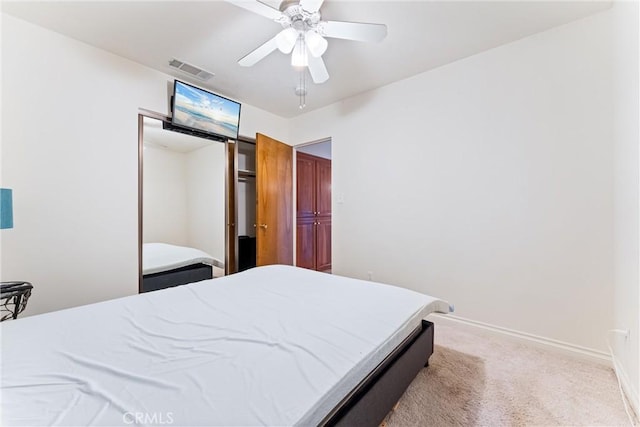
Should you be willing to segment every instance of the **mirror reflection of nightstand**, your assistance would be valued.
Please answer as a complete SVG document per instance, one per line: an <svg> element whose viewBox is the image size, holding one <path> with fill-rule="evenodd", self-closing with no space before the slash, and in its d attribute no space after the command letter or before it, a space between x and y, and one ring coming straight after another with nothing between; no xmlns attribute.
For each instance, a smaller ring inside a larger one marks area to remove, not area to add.
<svg viewBox="0 0 640 427"><path fill-rule="evenodd" d="M0 282L0 322L9 319L16 319L19 313L21 313L25 309L33 287L30 282L18 281L11 281L7 282Z"/></svg>

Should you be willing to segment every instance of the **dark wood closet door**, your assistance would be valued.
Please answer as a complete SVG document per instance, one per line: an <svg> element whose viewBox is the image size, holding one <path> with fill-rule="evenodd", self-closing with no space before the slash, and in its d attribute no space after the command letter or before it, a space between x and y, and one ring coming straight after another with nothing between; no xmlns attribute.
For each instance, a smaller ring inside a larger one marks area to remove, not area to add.
<svg viewBox="0 0 640 427"><path fill-rule="evenodd" d="M293 165L292 152L292 147L262 134L256 134L256 171L257 191L256 222L256 238L257 242L256 261L258 266L274 264L293 264L293 218L292 193L293 189L292 174Z"/></svg>
<svg viewBox="0 0 640 427"><path fill-rule="evenodd" d="M297 222L296 265L302 267L320 271L331 271L331 160L299 152L297 156L297 211Z"/></svg>
<svg viewBox="0 0 640 427"><path fill-rule="evenodd" d="M296 231L297 235L296 262L296 266L316 270L316 240L315 236L316 230L316 220L313 216L306 218L299 218L297 221L297 227Z"/></svg>
<svg viewBox="0 0 640 427"><path fill-rule="evenodd" d="M298 153L296 157L296 187L302 191L297 191L297 206L296 213L298 218L303 217L312 217L315 215L316 203L316 193L311 189L315 188L315 184L316 168L314 158L303 153Z"/></svg>
<svg viewBox="0 0 640 427"><path fill-rule="evenodd" d="M316 270L321 271L331 271L332 266L331 263L331 217L319 217L316 221Z"/></svg>
<svg viewBox="0 0 640 427"><path fill-rule="evenodd" d="M331 216L331 161L326 159L318 159L316 162L316 211L318 216Z"/></svg>

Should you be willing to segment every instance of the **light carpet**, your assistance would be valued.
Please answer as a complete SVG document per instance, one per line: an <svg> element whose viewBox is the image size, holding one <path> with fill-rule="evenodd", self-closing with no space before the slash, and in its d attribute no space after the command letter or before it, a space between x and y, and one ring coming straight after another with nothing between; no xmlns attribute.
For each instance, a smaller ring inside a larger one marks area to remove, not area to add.
<svg viewBox="0 0 640 427"><path fill-rule="evenodd" d="M468 426L631 426L624 408L613 369L601 364L532 345L510 338L472 330L467 327L437 324L435 330L435 350L430 360L430 366L421 371L384 422L387 427Z"/></svg>

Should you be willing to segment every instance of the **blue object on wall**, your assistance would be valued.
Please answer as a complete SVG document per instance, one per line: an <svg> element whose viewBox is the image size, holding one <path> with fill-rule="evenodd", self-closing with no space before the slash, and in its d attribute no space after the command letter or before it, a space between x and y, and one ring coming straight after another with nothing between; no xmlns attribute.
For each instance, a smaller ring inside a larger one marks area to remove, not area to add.
<svg viewBox="0 0 640 427"><path fill-rule="evenodd" d="M4 229L13 228L13 220L12 197L12 190L10 189L0 188L0 229Z"/></svg>

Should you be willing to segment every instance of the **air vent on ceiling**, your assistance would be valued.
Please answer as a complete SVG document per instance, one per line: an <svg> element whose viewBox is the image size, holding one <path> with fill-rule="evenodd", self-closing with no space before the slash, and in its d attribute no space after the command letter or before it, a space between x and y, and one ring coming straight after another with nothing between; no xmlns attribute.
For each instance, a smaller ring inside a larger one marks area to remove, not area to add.
<svg viewBox="0 0 640 427"><path fill-rule="evenodd" d="M214 73L209 72L197 67L174 58L168 62L170 66L183 72L199 79L203 81L207 81L214 76Z"/></svg>

